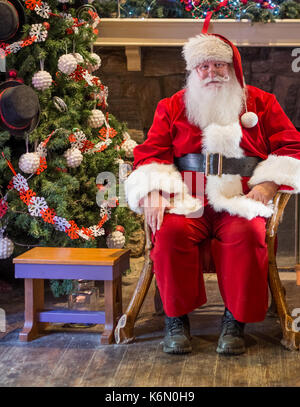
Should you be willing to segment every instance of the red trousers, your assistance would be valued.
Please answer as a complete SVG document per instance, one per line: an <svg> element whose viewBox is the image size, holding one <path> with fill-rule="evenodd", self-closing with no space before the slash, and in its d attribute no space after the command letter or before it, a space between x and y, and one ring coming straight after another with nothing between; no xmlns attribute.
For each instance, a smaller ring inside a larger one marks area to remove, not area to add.
<svg viewBox="0 0 300 407"><path fill-rule="evenodd" d="M264 320L268 305L268 257L267 246L265 242L266 227L266 220L260 216L250 221L242 217L232 216L226 212L215 212L210 206L206 206L202 218L188 218L182 215L165 214L162 226L153 238L154 246L151 252L157 282L166 315L172 317L187 314L207 302L203 276L203 254L201 250L201 242L207 239L212 239L211 250L217 275L220 292L225 305L237 320L243 322L256 322Z"/></svg>

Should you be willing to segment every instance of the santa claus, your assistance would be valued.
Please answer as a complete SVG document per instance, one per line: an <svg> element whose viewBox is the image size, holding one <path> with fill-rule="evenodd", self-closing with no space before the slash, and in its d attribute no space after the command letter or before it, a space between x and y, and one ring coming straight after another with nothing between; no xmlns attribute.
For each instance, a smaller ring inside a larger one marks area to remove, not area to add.
<svg viewBox="0 0 300 407"><path fill-rule="evenodd" d="M172 96L159 102L147 140L134 149L134 169L126 181L126 190L129 207L138 213L144 213L147 221L151 228L154 245L151 254L154 264L154 269L166 316L166 333L163 350L168 353L186 353L192 351L188 313L207 302L202 271L202 257L201 244L209 238L220 290L225 306L217 352L227 354L239 354L245 352L244 331L245 323L262 321L265 317L268 304L268 287L267 283L268 255L265 240L266 219L273 213L272 200L278 189L296 193L300 190L300 135L283 111L274 95L252 86L245 86L240 55L236 47L224 37L216 34L202 34L188 40L183 48L188 74L186 87ZM199 194L199 173L204 174L204 195ZM191 185L187 185L185 174L192 180Z"/></svg>

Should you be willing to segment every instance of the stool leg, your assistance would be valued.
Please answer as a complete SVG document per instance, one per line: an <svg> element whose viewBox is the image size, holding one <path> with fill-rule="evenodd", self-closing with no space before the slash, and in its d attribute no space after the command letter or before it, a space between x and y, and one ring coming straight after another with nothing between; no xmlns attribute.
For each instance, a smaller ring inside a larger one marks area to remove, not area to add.
<svg viewBox="0 0 300 407"><path fill-rule="evenodd" d="M37 312L43 310L44 306L44 279L25 279L24 286L25 284L25 320L23 329L19 335L19 340L23 342L31 341L39 336L40 330L40 324L37 320Z"/></svg>
<svg viewBox="0 0 300 407"><path fill-rule="evenodd" d="M114 342L114 329L116 325L117 321L117 317L121 315L120 307L117 303L117 292L120 297L120 289L118 290L120 283L119 279L111 281L105 281L104 284L105 309L105 326L104 331L101 336L101 344L110 344Z"/></svg>

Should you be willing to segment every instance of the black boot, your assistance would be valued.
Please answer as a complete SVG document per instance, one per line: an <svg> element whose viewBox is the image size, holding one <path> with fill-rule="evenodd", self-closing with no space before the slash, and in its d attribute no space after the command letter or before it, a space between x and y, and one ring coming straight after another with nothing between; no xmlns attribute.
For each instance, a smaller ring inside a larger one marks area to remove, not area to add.
<svg viewBox="0 0 300 407"><path fill-rule="evenodd" d="M187 314L179 317L165 317L166 335L164 339L163 346L163 351L167 353L176 354L180 354L191 353L192 349L190 341L191 340L190 331L190 327L189 320Z"/></svg>
<svg viewBox="0 0 300 407"><path fill-rule="evenodd" d="M221 354L232 355L236 355L241 354L245 352L244 329L245 323L240 322L235 319L230 311L226 307L222 320L222 331L218 342L218 346L216 351Z"/></svg>

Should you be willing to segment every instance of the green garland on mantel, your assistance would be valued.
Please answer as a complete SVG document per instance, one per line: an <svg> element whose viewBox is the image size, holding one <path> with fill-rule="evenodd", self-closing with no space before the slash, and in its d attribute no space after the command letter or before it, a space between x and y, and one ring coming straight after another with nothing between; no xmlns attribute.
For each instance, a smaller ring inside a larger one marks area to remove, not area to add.
<svg viewBox="0 0 300 407"><path fill-rule="evenodd" d="M207 12L215 9L219 2L215 0L119 0L119 2L114 0L97 0L94 2L99 14L103 18L111 18L115 17L128 18L205 18ZM213 14L213 19L235 19L238 21L241 19L247 19L253 22L265 22L263 23L273 22L277 19L300 19L300 0L259 0L255 1L247 0L229 0L227 6L222 8Z"/></svg>

